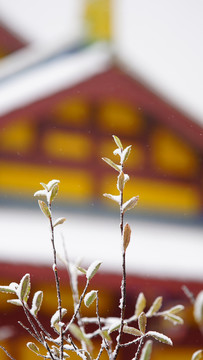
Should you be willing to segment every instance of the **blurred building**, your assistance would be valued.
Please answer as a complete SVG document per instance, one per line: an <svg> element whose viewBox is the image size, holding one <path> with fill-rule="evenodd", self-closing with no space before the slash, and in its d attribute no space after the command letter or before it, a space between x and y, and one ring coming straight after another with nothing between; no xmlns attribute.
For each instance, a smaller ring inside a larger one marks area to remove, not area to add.
<svg viewBox="0 0 203 360"><path fill-rule="evenodd" d="M101 197L103 193L116 193L116 175L111 168L101 161L101 157L113 157L112 153L115 147L111 134L119 136L125 146L131 144L133 148L126 170L132 180L126 185L126 198L140 194L140 204L136 211L137 215L144 219L155 218L158 224L167 219L169 232L173 223L177 221L201 227L203 212L202 162L203 154L202 128L201 124L187 115L156 92L132 70L132 66L115 55L110 43L100 41L110 39L111 25L108 7L111 3L107 1L89 2L86 8L86 16L89 26L89 39L97 42L85 42L69 47L65 44L56 50L39 49L36 55L36 49L20 40L4 27L0 28L0 47L2 55L14 52L11 57L5 58L0 73L1 88L0 129L0 197L2 205L29 204L33 203L33 193L38 190L40 181L45 183L54 178L61 180L59 199L63 207L90 211L90 224L92 209L99 214L114 214L115 208L111 203ZM144 279L134 275L129 280L129 303L134 306L133 299L143 287L150 300L164 292L167 304L182 302L181 283L173 279L165 281L152 278ZM191 354L195 346L194 339L200 342L201 338L192 318L190 305L186 313L188 323L183 330L176 330L172 335L172 329L168 327L168 334L175 337L177 346L173 351L173 359L185 359L185 354ZM108 291L106 298L110 302L106 306L110 309L115 297L119 299L119 284L118 275L107 274L98 279L99 286L104 293ZM19 279L29 270L22 265L10 265L9 261L1 259L0 272L1 284L13 281L16 274ZM34 288L43 287L49 294L51 277L47 268L33 269L30 265L30 271L34 272ZM20 339L16 339L16 359L28 358L30 352L22 353L21 340L23 335L19 332ZM56 305L55 294L49 296L50 306L42 309L42 317L47 323L48 309L53 312ZM199 277L185 282L196 295L201 288L202 282ZM8 304L1 311L8 313L6 317L2 314L3 321L2 325L13 321L13 313ZM162 358L163 347L158 347L155 354L157 360ZM171 359L171 353L164 349L164 359ZM118 285L117 290L111 286L114 282ZM171 246L166 241L162 247ZM70 293L66 300L70 302ZM12 329L16 337L16 328ZM177 279L179 275L177 266ZM43 272L44 276L38 276Z"/></svg>

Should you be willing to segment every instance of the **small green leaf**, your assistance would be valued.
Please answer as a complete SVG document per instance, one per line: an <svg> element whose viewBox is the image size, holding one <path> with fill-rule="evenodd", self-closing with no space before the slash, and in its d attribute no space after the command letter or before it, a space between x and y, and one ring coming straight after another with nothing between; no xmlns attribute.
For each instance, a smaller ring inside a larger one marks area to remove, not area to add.
<svg viewBox="0 0 203 360"><path fill-rule="evenodd" d="M125 183L124 180L124 173L122 172L120 172L119 176L118 174L117 183L117 189L121 192L123 191Z"/></svg>
<svg viewBox="0 0 203 360"><path fill-rule="evenodd" d="M130 242L131 234L131 229L129 224L127 223L124 228L123 237L123 244L124 252L125 252Z"/></svg>
<svg viewBox="0 0 203 360"><path fill-rule="evenodd" d="M52 316L50 321L51 325L51 327L55 327L56 329L56 325L59 323L60 319L60 314L58 309L53 316ZM63 308L61 310L62 319L63 317L67 312L67 309Z"/></svg>
<svg viewBox="0 0 203 360"><path fill-rule="evenodd" d="M123 212L125 212L134 208L137 204L139 197L140 196L136 196L134 197L133 197L129 200L124 203L123 206Z"/></svg>
<svg viewBox="0 0 203 360"><path fill-rule="evenodd" d="M137 319L138 317L145 308L146 306L146 299L143 293L141 292L138 296L135 308L135 315Z"/></svg>
<svg viewBox="0 0 203 360"><path fill-rule="evenodd" d="M131 335L137 336L141 336L143 335L141 331L135 328L130 326L124 325L123 330L123 332Z"/></svg>
<svg viewBox="0 0 203 360"><path fill-rule="evenodd" d="M54 180L56 179L49 181L49 182L46 186L49 192L50 191L51 191L55 185L59 184L61 182L58 180Z"/></svg>
<svg viewBox="0 0 203 360"><path fill-rule="evenodd" d="M34 194L34 197L39 196L45 196L46 197L48 192L46 191L48 190L38 190L40 191L36 191Z"/></svg>
<svg viewBox="0 0 203 360"><path fill-rule="evenodd" d="M107 340L107 341L111 342L112 340L107 330L104 330L101 332L101 336Z"/></svg>
<svg viewBox="0 0 203 360"><path fill-rule="evenodd" d="M37 354L40 354L39 349L35 344L36 343L30 342L29 343L28 341L27 346L29 349Z"/></svg>
<svg viewBox="0 0 203 360"><path fill-rule="evenodd" d="M97 296L97 291L93 290L89 292L85 295L84 300L85 306L88 307L93 303Z"/></svg>
<svg viewBox="0 0 203 360"><path fill-rule="evenodd" d="M50 196L49 200L50 204L51 204L53 200L54 200L58 193L59 187L58 183L57 183L51 188L50 192Z"/></svg>
<svg viewBox="0 0 203 360"><path fill-rule="evenodd" d="M161 333L154 331L150 331L145 335L150 336L151 336L160 342L165 343L172 346L173 344L171 339L165 335Z"/></svg>
<svg viewBox="0 0 203 360"><path fill-rule="evenodd" d="M86 274L87 271L83 268L79 266L77 266L77 268L81 273Z"/></svg>
<svg viewBox="0 0 203 360"><path fill-rule="evenodd" d="M123 150L121 158L121 163L124 163L128 158L131 151L131 149L132 145L131 145L127 147Z"/></svg>
<svg viewBox="0 0 203 360"><path fill-rule="evenodd" d="M176 314L183 310L184 310L184 306L182 305L177 305L173 307L168 310L167 309L167 313Z"/></svg>
<svg viewBox="0 0 203 360"><path fill-rule="evenodd" d="M150 340L148 340L145 344L143 348L141 353L140 360L149 360L151 359L152 347L152 341Z"/></svg>
<svg viewBox="0 0 203 360"><path fill-rule="evenodd" d="M50 219L51 218L51 214L50 211L47 206L45 202L40 200L38 200L38 203L41 210L44 214L44 215Z"/></svg>
<svg viewBox="0 0 203 360"><path fill-rule="evenodd" d="M147 318L145 313L143 312L139 315L138 322L139 328L142 333L144 334L146 329L147 322Z"/></svg>
<svg viewBox="0 0 203 360"><path fill-rule="evenodd" d="M26 302L27 302L29 296L31 284L30 286L30 274L25 274L21 280L18 288L16 293L21 301Z"/></svg>
<svg viewBox="0 0 203 360"><path fill-rule="evenodd" d="M203 324L203 290L201 291L200 291L195 300L194 307L194 315L195 321L199 324Z"/></svg>
<svg viewBox="0 0 203 360"><path fill-rule="evenodd" d="M160 296L156 298L148 311L146 315L148 316L146 317L151 317L160 310L160 309L162 305L163 298Z"/></svg>
<svg viewBox="0 0 203 360"><path fill-rule="evenodd" d="M99 268L102 262L98 260L95 261L91 264L87 270L86 274L86 278L89 280L93 278L92 277L95 275Z"/></svg>
<svg viewBox="0 0 203 360"><path fill-rule="evenodd" d="M110 199L114 201L120 205L121 199L121 195L116 195L106 194L107 193L103 194L103 196Z"/></svg>
<svg viewBox="0 0 203 360"><path fill-rule="evenodd" d="M17 306L22 306L22 304L21 300L17 299L11 299L7 300L7 302Z"/></svg>
<svg viewBox="0 0 203 360"><path fill-rule="evenodd" d="M92 343L91 343L90 339L88 339L78 326L75 324L71 324L69 328L69 330L74 337L78 340L80 341L84 341L88 346L90 348L92 347Z"/></svg>
<svg viewBox="0 0 203 360"><path fill-rule="evenodd" d="M122 321L118 320L116 321L110 326L108 330L108 334L109 334L119 329L121 324L121 322Z"/></svg>
<svg viewBox="0 0 203 360"><path fill-rule="evenodd" d="M117 136L113 135L112 136L115 142L119 149L120 148L122 151L123 149L123 147L121 141Z"/></svg>
<svg viewBox="0 0 203 360"><path fill-rule="evenodd" d="M66 220L66 218L62 217L60 218L58 218L54 223L53 227L55 227L59 225L64 223Z"/></svg>
<svg viewBox="0 0 203 360"><path fill-rule="evenodd" d="M202 360L203 358L203 350L199 350L194 353L193 354L191 360Z"/></svg>
<svg viewBox="0 0 203 360"><path fill-rule="evenodd" d="M52 345L53 355L56 356L57 359L60 359L60 352L58 348L56 346Z"/></svg>
<svg viewBox="0 0 203 360"><path fill-rule="evenodd" d="M10 286L0 286L0 292L5 293L16 294L17 288L18 288L18 284L13 282L8 285Z"/></svg>
<svg viewBox="0 0 203 360"><path fill-rule="evenodd" d="M30 313L31 311L32 315L37 316L38 313L41 307L41 306L43 299L43 293L42 291L38 291L34 294L32 302L32 307Z"/></svg>
<svg viewBox="0 0 203 360"><path fill-rule="evenodd" d="M47 191L48 191L48 188L46 184L42 182L39 184L42 185L43 188Z"/></svg>
<svg viewBox="0 0 203 360"><path fill-rule="evenodd" d="M121 166L114 163L111 159L104 157L101 159L104 161L113 168L117 171L120 172L121 168Z"/></svg>
<svg viewBox="0 0 203 360"><path fill-rule="evenodd" d="M163 312L165 313L164 318L165 319L171 321L174 325L183 324L184 322L182 318L174 314L170 313L167 313Z"/></svg>

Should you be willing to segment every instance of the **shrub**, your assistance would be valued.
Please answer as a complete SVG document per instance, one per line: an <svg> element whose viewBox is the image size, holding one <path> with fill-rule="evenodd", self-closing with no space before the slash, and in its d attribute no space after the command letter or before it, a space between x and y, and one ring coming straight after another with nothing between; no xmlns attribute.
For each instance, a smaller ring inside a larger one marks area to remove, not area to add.
<svg viewBox="0 0 203 360"><path fill-rule="evenodd" d="M109 360L116 360L121 348L128 350L129 346L134 346L135 354L132 360L150 360L152 350L152 340L159 341L168 345L172 345L172 340L164 334L160 333L155 330L147 331L147 324L151 318L160 316L170 321L174 324L182 324L184 320L177 314L184 309L182 305L177 305L165 311L161 311L163 297L159 296L155 299L148 311L145 311L146 305L145 295L141 292L137 298L134 311L129 319L125 317L126 304L126 254L131 238L131 229L129 224L124 224L124 217L126 212L134 208L138 202L138 195L124 202L123 197L126 182L129 181L129 176L124 171L125 165L131 150L131 145L124 148L118 136L112 136L117 147L114 153L120 160L118 164L107 158L102 159L117 172L117 186L118 194L104 194L105 197L118 204L120 216L120 226L122 261L122 270L121 293L119 306L120 310L120 317L116 318L109 317L101 318L99 312L99 295L97 290L89 290L89 284L101 266L101 261L96 259L86 270L77 264L73 266L66 258L72 292L74 311L68 322L62 320L67 311L62 305L54 234L56 226L64 223L65 218L59 218L54 221L52 214L52 205L57 195L59 188L59 180L52 180L47 184L41 183L43 189L36 192L35 196L44 197L46 201L38 200L39 207L48 220L51 233L51 243L53 255L53 270L55 281L58 304L58 309L51 317L49 330L45 329L38 316L43 299L43 291L38 291L33 295L31 307L28 303L31 287L30 274L25 274L19 283L13 282L6 286L0 286L0 292L12 294L16 297L7 301L14 305L21 306L29 323L29 328L22 323L19 324L33 337L33 342L28 342L27 347L37 355L45 359L62 360L71 357L73 353L84 360L93 360L92 350L95 338L100 338L100 349L95 360L99 360L105 351ZM95 317L82 317L80 311L83 301L86 307L95 306ZM86 284L80 295L78 288L78 277L80 273L86 278ZM192 360L202 359L202 350L198 350L193 356ZM125 342L123 334L129 334L133 340ZM7 356L14 360L4 347L0 346ZM94 330L88 331L88 324L94 324ZM198 308L195 313L199 320L200 313Z"/></svg>

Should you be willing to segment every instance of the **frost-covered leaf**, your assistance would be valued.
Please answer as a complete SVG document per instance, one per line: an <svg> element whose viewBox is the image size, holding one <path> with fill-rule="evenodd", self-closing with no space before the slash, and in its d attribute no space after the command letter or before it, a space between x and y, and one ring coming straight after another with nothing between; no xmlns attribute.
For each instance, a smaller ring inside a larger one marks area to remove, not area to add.
<svg viewBox="0 0 203 360"><path fill-rule="evenodd" d="M47 192L48 190L47 184L46 184L42 182L39 184L42 185L43 189L44 188Z"/></svg>
<svg viewBox="0 0 203 360"><path fill-rule="evenodd" d="M77 267L77 268L81 273L86 274L87 271L85 271L87 270L82 267L78 266Z"/></svg>
<svg viewBox="0 0 203 360"><path fill-rule="evenodd" d="M21 280L20 282L16 293L20 300L24 302L27 302L29 296L31 284L30 283L30 274L25 274Z"/></svg>
<svg viewBox="0 0 203 360"><path fill-rule="evenodd" d="M124 174L124 182L125 184L128 180L129 181L130 178L128 174Z"/></svg>
<svg viewBox="0 0 203 360"><path fill-rule="evenodd" d="M134 197L133 197L129 200L124 203L123 206L123 212L125 212L134 208L137 204L139 197L140 196L136 196Z"/></svg>
<svg viewBox="0 0 203 360"><path fill-rule="evenodd" d="M119 155L121 158L121 150L119 147L117 150L116 148L113 152L114 155Z"/></svg>
<svg viewBox="0 0 203 360"><path fill-rule="evenodd" d="M113 168L117 171L120 172L121 168L121 166L114 163L111 159L104 157L101 159L104 161Z"/></svg>
<svg viewBox="0 0 203 360"><path fill-rule="evenodd" d="M125 252L130 242L131 234L131 229L129 224L127 223L124 228L123 239L123 244L124 252Z"/></svg>
<svg viewBox="0 0 203 360"><path fill-rule="evenodd" d="M138 323L140 331L144 334L146 329L147 322L147 318L145 313L143 312L139 315L138 319Z"/></svg>
<svg viewBox="0 0 203 360"><path fill-rule="evenodd" d="M191 360L202 360L203 358L203 350L199 350L194 353L193 354Z"/></svg>
<svg viewBox="0 0 203 360"><path fill-rule="evenodd" d="M146 317L151 317L160 310L160 309L162 305L163 298L160 296L156 298L148 311L146 315L148 316Z"/></svg>
<svg viewBox="0 0 203 360"><path fill-rule="evenodd" d="M89 280L93 278L92 277L95 275L99 268L102 262L98 260L95 261L91 264L87 270L86 274L86 278Z"/></svg>
<svg viewBox="0 0 203 360"><path fill-rule="evenodd" d="M141 331L135 328L130 326L124 325L123 330L124 333L130 334L134 336L141 336L143 335Z"/></svg>
<svg viewBox="0 0 203 360"><path fill-rule="evenodd" d="M107 193L103 194L103 196L108 198L116 202L120 205L121 200L121 196L120 195L116 195L106 194Z"/></svg>
<svg viewBox="0 0 203 360"><path fill-rule="evenodd" d="M154 331L148 331L146 335L149 336L151 336L160 342L165 343L172 346L173 344L171 339L165 335L161 333Z"/></svg>
<svg viewBox="0 0 203 360"><path fill-rule="evenodd" d="M71 324L69 328L69 330L74 337L78 340L80 341L84 341L90 349L92 347L92 343L91 343L90 339L88 339L78 326L75 324Z"/></svg>
<svg viewBox="0 0 203 360"><path fill-rule="evenodd" d="M35 344L36 343L30 342L29 343L28 341L27 346L29 349L37 354L40 354L39 349Z"/></svg>
<svg viewBox="0 0 203 360"><path fill-rule="evenodd" d="M44 214L44 215L50 219L51 218L51 214L49 209L48 208L48 207L44 201L38 200L38 203L41 210Z"/></svg>
<svg viewBox="0 0 203 360"><path fill-rule="evenodd" d="M51 327L55 327L56 329L56 325L59 323L60 319L60 314L58 309L53 316L52 316L50 321L51 325ZM67 312L67 309L63 308L61 309L62 319L63 317Z"/></svg>
<svg viewBox="0 0 203 360"><path fill-rule="evenodd" d="M127 160L131 150L132 145L131 145L127 147L123 150L121 157L121 163L123 163Z"/></svg>
<svg viewBox="0 0 203 360"><path fill-rule="evenodd" d="M141 292L138 296L135 308L135 316L138 317L145 308L146 306L146 299L143 293Z"/></svg>
<svg viewBox="0 0 203 360"><path fill-rule="evenodd" d="M60 357L60 352L58 348L56 346L52 345L51 349L52 347L52 351L53 355L57 357L58 360Z"/></svg>
<svg viewBox="0 0 203 360"><path fill-rule="evenodd" d="M101 336L107 340L107 341L111 342L112 340L107 330L104 330L101 332Z"/></svg>
<svg viewBox="0 0 203 360"><path fill-rule="evenodd" d="M112 333L114 331L118 330L120 327L121 323L120 319L118 320L113 323L112 324L109 328L108 330L108 334Z"/></svg>
<svg viewBox="0 0 203 360"><path fill-rule="evenodd" d="M115 142L119 149L120 148L122 151L123 147L121 141L117 136L113 135L112 136Z"/></svg>
<svg viewBox="0 0 203 360"><path fill-rule="evenodd" d="M120 172L119 176L118 174L117 183L117 189L121 192L123 191L125 183L124 180L124 173L122 172Z"/></svg>
<svg viewBox="0 0 203 360"><path fill-rule="evenodd" d="M182 305L177 305L173 307L168 310L167 309L167 313L176 314L183 310L184 310L184 306Z"/></svg>
<svg viewBox="0 0 203 360"><path fill-rule="evenodd" d="M34 193L34 197L39 196L45 196L46 197L48 192L45 190L38 190L40 191L37 191Z"/></svg>
<svg viewBox="0 0 203 360"><path fill-rule="evenodd" d="M50 193L49 200L50 204L51 204L53 200L54 200L58 193L59 187L58 183L57 183L51 188Z"/></svg>
<svg viewBox="0 0 203 360"><path fill-rule="evenodd" d="M142 350L141 355L139 360L149 360L151 359L152 347L152 341L150 340L148 340L145 344Z"/></svg>
<svg viewBox="0 0 203 360"><path fill-rule="evenodd" d="M66 218L62 217L60 218L59 218L54 222L53 227L57 226L58 225L63 224L66 220Z"/></svg>
<svg viewBox="0 0 203 360"><path fill-rule="evenodd" d="M37 316L38 313L41 307L41 306L43 299L43 293L42 291L38 291L34 294L32 302L32 307L30 313L31 311L32 315Z"/></svg>
<svg viewBox="0 0 203 360"><path fill-rule="evenodd" d="M174 314L170 313L166 313L164 316L164 319L171 321L174 325L183 324L184 322L182 318Z"/></svg>
<svg viewBox="0 0 203 360"><path fill-rule="evenodd" d="M56 179L49 181L49 182L46 186L49 192L50 191L51 191L54 186L60 183L60 181L58 180L54 180Z"/></svg>
<svg viewBox="0 0 203 360"><path fill-rule="evenodd" d="M203 324L203 289L197 296L195 300L194 307L194 315L195 321L199 324Z"/></svg>
<svg viewBox="0 0 203 360"><path fill-rule="evenodd" d="M85 306L88 307L93 303L97 296L97 291L95 290L93 290L89 292L85 295L84 300Z"/></svg>
<svg viewBox="0 0 203 360"><path fill-rule="evenodd" d="M0 286L0 292L5 293L17 294L16 293L16 291L18 287L18 284L13 282L8 285L10 286Z"/></svg>
<svg viewBox="0 0 203 360"><path fill-rule="evenodd" d="M21 300L17 299L11 299L7 300L7 302L17 306L22 306L22 304Z"/></svg>

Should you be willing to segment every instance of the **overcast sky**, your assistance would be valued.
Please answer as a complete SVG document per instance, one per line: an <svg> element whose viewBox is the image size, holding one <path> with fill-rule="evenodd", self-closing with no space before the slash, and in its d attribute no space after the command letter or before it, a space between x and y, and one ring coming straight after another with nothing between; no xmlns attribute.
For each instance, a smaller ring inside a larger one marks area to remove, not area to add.
<svg viewBox="0 0 203 360"><path fill-rule="evenodd" d="M174 101L187 111L199 119L203 119L203 103L202 99L203 89L203 48L202 44L203 26L203 0L114 0L114 38L117 50L121 56L130 61L136 71L153 85L165 96ZM71 41L79 38L82 33L82 12L85 0L0 0L0 16L21 32L27 40L36 43L53 43L65 37Z"/></svg>

